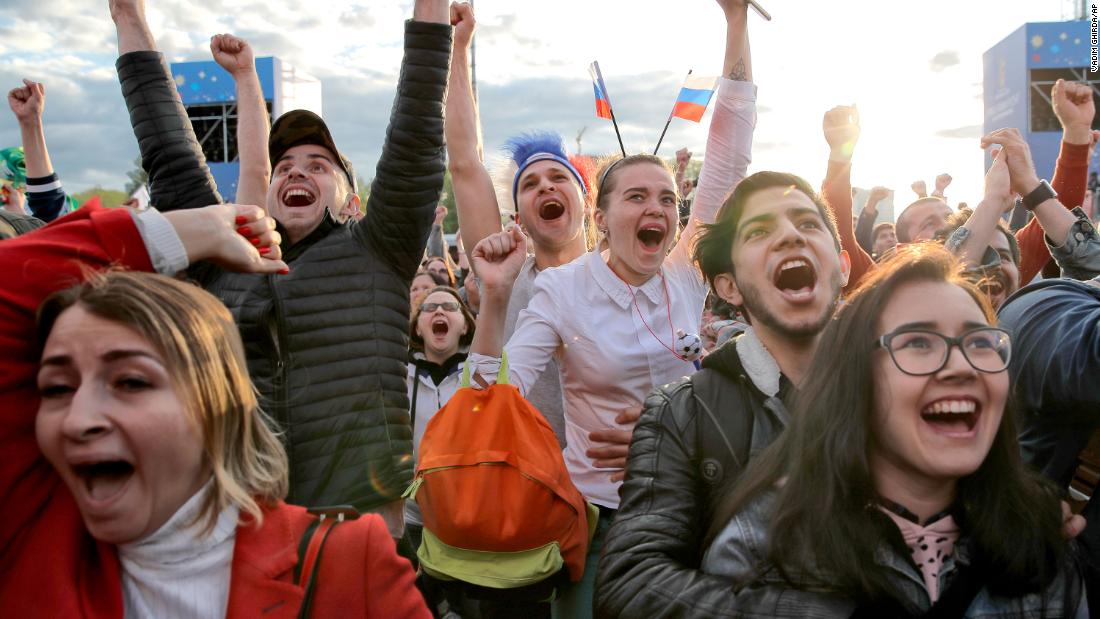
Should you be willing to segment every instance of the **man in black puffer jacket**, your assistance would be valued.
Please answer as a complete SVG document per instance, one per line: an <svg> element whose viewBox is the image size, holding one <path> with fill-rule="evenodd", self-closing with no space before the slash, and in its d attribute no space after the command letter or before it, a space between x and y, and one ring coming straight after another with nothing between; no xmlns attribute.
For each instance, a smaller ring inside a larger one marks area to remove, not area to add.
<svg viewBox="0 0 1100 619"><path fill-rule="evenodd" d="M645 409L633 432L619 508L604 545L596 580L595 611L600 617L719 617L737 613L732 583L699 571L705 549L703 536L715 510L748 462L786 427L789 418L785 404L812 359L819 334L833 314L849 271L848 255L841 248L832 215L805 181L790 174L759 172L742 180L696 243L694 256L715 294L741 310L753 325L706 358L698 374L655 390L645 401Z"/></svg>
<svg viewBox="0 0 1100 619"><path fill-rule="evenodd" d="M309 506L349 504L362 511L381 512L395 537L401 532L401 494L411 480L412 466L406 375L409 287L423 251L443 183L444 169L442 112L452 37L446 0L416 0L413 19L405 23L405 57L385 143L363 220L347 218L349 204L358 205L350 164L340 155L321 118L301 110L286 113L273 126L269 148L274 167L267 207L278 221L290 274L269 276L232 274L206 265L191 274L231 309L245 343L250 373L262 396L263 406L281 429L291 462L289 502ZM126 2L112 2L112 14L119 29L119 75L150 183L153 204L162 209L198 207L220 201L198 144L161 55L155 51L142 14L116 10Z"/></svg>

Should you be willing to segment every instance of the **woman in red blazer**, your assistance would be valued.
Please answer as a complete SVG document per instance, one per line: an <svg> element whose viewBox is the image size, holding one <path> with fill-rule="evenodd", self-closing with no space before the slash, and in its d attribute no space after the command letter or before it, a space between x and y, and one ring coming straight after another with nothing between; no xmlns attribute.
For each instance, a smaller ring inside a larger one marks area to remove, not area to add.
<svg viewBox="0 0 1100 619"><path fill-rule="evenodd" d="M287 486L287 456L260 412L246 369L241 343L229 312L215 298L196 287L164 276L116 271L93 274L113 264L144 272L153 268L142 238L129 211L87 207L32 234L0 243L0 265L6 279L0 289L0 483L0 606L6 615L24 617L219 616L238 617L297 617L305 594L297 572L299 542L316 517L281 501ZM372 514L334 527L316 566L310 617L429 617L407 561L398 557L381 518ZM259 208L227 205L175 214L172 221L192 260L213 258L249 270L273 270L250 243L232 237L243 216L255 231L274 228ZM260 242L278 256L277 235L264 234ZM206 225L188 228L187 219L206 218Z"/></svg>

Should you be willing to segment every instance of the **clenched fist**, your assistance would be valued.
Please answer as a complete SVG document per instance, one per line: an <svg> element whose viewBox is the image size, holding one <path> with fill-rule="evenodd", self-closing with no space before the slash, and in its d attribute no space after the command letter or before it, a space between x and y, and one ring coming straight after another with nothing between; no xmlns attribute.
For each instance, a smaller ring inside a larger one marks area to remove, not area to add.
<svg viewBox="0 0 1100 619"><path fill-rule="evenodd" d="M13 89L8 93L8 102L20 125L31 125L40 122L43 113L45 96L45 88L44 84L23 79L24 86Z"/></svg>
<svg viewBox="0 0 1100 619"><path fill-rule="evenodd" d="M210 43L210 50L216 63L236 78L239 75L255 71L254 57L252 49L245 40L230 34L219 34L212 37Z"/></svg>
<svg viewBox="0 0 1100 619"><path fill-rule="evenodd" d="M1054 85L1051 92L1053 109L1063 128L1067 142L1077 144L1085 144L1090 142L1090 131L1095 111L1092 88L1088 84L1070 82L1060 79Z"/></svg>
<svg viewBox="0 0 1100 619"><path fill-rule="evenodd" d="M825 113L823 120L823 130L825 138L830 148L830 159L842 161L850 160L860 135L859 115L856 106L838 106Z"/></svg>

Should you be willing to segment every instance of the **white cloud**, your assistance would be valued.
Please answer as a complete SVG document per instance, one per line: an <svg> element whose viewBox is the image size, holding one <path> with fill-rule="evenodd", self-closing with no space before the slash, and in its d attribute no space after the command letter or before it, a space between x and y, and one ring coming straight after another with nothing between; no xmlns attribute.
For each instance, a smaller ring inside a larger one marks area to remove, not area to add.
<svg viewBox="0 0 1100 619"><path fill-rule="evenodd" d="M1024 0L1004 0L993 13L979 3L931 0L919 10L899 15L896 4L863 0L827 3L805 1L764 3L776 19L767 23L750 13L753 62L761 110L752 169L779 169L800 173L816 184L821 178L827 155L820 128L821 113L836 104L858 102L864 130L852 173L860 186L884 184L903 191L913 179L950 171L956 179L951 194L975 202L981 187L982 154L968 129L981 123L982 103L971 95L981 86L981 53L1024 22L1059 20L1058 8ZM592 59L599 59L630 151L651 150L686 70L715 75L721 70L725 24L713 0L602 2L587 0L528 2L478 0L477 70L487 150L496 150L506 137L524 129L555 128L572 144L577 131L585 126L584 151L609 153L618 149L610 122L596 118L586 68ZM412 0L392 4L362 0L158 0L146 9L157 41L171 60L209 59L208 38L217 32L234 32L249 39L260 55L274 55L323 80L325 113L341 146L364 177L371 177L384 133L401 58L402 22L411 14ZM115 33L103 0L37 0L30 4L0 3L0 89L14 86L24 74L48 82L47 132L54 162L70 187L121 186L137 152L114 75ZM700 125L674 119L662 149L666 155L683 145L702 153L709 117ZM18 143L19 136L9 115L0 110L0 145ZM951 71L932 72L929 61L945 53L945 40L955 58L939 58Z"/></svg>

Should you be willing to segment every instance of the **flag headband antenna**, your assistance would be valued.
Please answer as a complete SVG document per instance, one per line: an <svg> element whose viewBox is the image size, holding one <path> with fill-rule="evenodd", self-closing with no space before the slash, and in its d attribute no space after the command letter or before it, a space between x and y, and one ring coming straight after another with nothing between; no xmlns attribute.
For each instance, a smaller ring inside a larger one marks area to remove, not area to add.
<svg viewBox="0 0 1100 619"><path fill-rule="evenodd" d="M609 105L609 110L614 129L618 140L623 157L627 157L621 136L613 110Z"/></svg>
<svg viewBox="0 0 1100 619"><path fill-rule="evenodd" d="M662 143L666 133L669 127L674 114L675 106L670 113L653 152L652 154L656 156ZM692 70L688 70L687 77L690 77L692 73Z"/></svg>
<svg viewBox="0 0 1100 619"><path fill-rule="evenodd" d="M608 118L612 121L621 152L624 158L627 156L625 150L620 131L610 102L610 98L597 61L593 61L589 66L589 70L592 78L596 93L597 115L603 118ZM607 115L605 117L600 104L605 102Z"/></svg>

